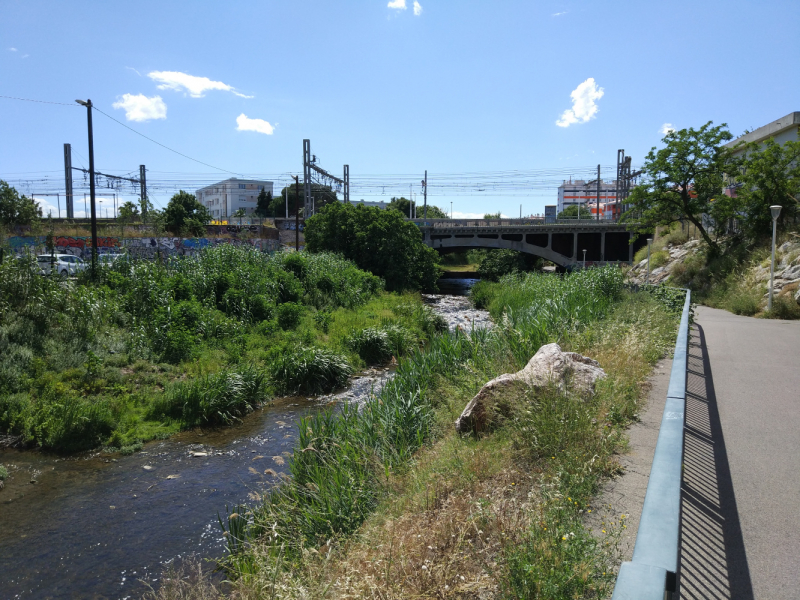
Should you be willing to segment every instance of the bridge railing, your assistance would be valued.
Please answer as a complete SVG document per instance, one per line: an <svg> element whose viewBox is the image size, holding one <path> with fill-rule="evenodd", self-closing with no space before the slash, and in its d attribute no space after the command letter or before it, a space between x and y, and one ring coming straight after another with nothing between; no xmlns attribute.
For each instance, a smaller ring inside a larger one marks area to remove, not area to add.
<svg viewBox="0 0 800 600"><path fill-rule="evenodd" d="M590 227L595 226L601 226L618 225L616 221L608 220L582 219L562 219L546 221L545 218L524 218L520 219L411 219L410 221L421 227L444 228L500 227L518 227L562 225L573 227L577 225Z"/></svg>
<svg viewBox="0 0 800 600"><path fill-rule="evenodd" d="M681 484L683 457L690 305L690 292L686 289L686 296L676 343L668 391L636 539L632 560L621 565L612 600L671 600L677 590L677 580L680 540Z"/></svg>

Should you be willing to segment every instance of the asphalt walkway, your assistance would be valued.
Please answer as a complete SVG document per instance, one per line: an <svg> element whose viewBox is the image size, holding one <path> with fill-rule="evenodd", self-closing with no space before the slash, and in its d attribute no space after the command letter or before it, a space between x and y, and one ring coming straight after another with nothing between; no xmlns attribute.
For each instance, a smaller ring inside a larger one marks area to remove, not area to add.
<svg viewBox="0 0 800 600"><path fill-rule="evenodd" d="M800 598L800 322L765 320L738 316L719 310L699 306L690 341L687 392L680 587L681 599L715 599L719 598L776 600Z"/></svg>

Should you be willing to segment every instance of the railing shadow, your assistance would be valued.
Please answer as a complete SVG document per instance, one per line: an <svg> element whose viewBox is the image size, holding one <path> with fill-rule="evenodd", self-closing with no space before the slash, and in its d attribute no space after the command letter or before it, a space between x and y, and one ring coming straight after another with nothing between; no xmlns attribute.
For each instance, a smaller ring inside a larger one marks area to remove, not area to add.
<svg viewBox="0 0 800 600"><path fill-rule="evenodd" d="M690 333L688 362L684 448L684 469L681 492L680 598L687 600L731 599L752 600L754 596L720 419L711 368L702 327L695 323Z"/></svg>

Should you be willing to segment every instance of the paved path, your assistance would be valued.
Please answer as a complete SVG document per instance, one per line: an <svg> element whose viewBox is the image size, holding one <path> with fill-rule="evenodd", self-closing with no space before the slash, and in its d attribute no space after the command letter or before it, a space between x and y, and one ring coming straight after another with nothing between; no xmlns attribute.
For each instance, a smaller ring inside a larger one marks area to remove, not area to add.
<svg viewBox="0 0 800 600"><path fill-rule="evenodd" d="M774 321L735 316L724 311L699 306L690 342L682 527L681 598L701 599L731 598L775 600L800 598L800 322Z"/></svg>

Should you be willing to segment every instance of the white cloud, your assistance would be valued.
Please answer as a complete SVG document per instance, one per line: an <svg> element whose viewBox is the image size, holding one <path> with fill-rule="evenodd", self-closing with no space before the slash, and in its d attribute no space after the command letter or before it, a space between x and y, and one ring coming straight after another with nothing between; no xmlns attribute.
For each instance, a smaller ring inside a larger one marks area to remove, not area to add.
<svg viewBox="0 0 800 600"><path fill-rule="evenodd" d="M157 119L166 119L167 107L160 96L156 96L149 98L141 94L134 95L130 94L124 94L121 99L111 105L116 109L125 109L127 120L141 122Z"/></svg>
<svg viewBox="0 0 800 600"><path fill-rule="evenodd" d="M236 118L238 132L239 131L252 131L269 135L273 134L275 127L268 122L262 119L253 119L249 118L243 113Z"/></svg>
<svg viewBox="0 0 800 600"><path fill-rule="evenodd" d="M483 219L486 213L475 213L467 212L453 211L453 219ZM422 208L418 205L417 209L418 215L421 219L422 213ZM508 216L501 213L501 219L509 218Z"/></svg>
<svg viewBox="0 0 800 600"><path fill-rule="evenodd" d="M135 72L135 73L141 77L141 73L139 71L132 67L126 67L128 66L124 67L129 70L131 70Z"/></svg>
<svg viewBox="0 0 800 600"><path fill-rule="evenodd" d="M416 0L415 0L413 4L413 11L415 16L419 16L423 13L423 9L420 3Z"/></svg>
<svg viewBox="0 0 800 600"><path fill-rule="evenodd" d="M555 13L550 16L555 17L561 16L567 14L566 10L565 12L561 12Z"/></svg>
<svg viewBox="0 0 800 600"><path fill-rule="evenodd" d="M10 50L9 51L13 52L17 52L18 50L16 48L12 47L8 49Z"/></svg>
<svg viewBox="0 0 800 600"><path fill-rule="evenodd" d="M227 91L244 98L253 98L237 91L234 87L219 81L213 81L206 77L199 77L190 75L185 73L169 71L154 71L147 74L149 77L158 83L158 89L180 91L187 93L192 97L197 98L203 97L208 90L218 90Z"/></svg>
<svg viewBox="0 0 800 600"><path fill-rule="evenodd" d="M596 102L604 95L604 89L597 86L594 78L589 78L578 85L576 89L571 92L572 104L572 108L565 110L561 117L556 123L559 127L568 127L572 124L577 123L585 123L594 118L598 110Z"/></svg>
<svg viewBox="0 0 800 600"><path fill-rule="evenodd" d="M31 55L27 54L24 54L21 58L27 58Z"/></svg>
<svg viewBox="0 0 800 600"><path fill-rule="evenodd" d="M388 8L400 10L406 10L407 8L406 4L406 0L390 0L387 5Z"/></svg>
<svg viewBox="0 0 800 600"><path fill-rule="evenodd" d="M662 135L666 135L670 133L675 131L675 129L671 123L664 123L661 127L659 131Z"/></svg>

